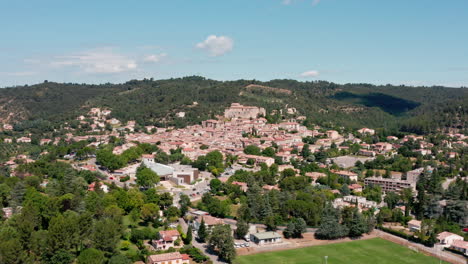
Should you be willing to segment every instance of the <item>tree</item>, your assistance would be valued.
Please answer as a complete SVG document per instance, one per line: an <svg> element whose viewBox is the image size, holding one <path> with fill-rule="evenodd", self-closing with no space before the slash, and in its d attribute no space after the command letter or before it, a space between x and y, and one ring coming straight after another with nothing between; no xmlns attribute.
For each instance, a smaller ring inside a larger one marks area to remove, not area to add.
<svg viewBox="0 0 468 264"><path fill-rule="evenodd" d="M179 201L181 216L185 216L185 215L188 211L188 210L191 205L190 197L187 195L182 193L180 196L180 200Z"/></svg>
<svg viewBox="0 0 468 264"><path fill-rule="evenodd" d="M173 206L168 207L164 212L164 215L168 218L178 218L180 215L180 211L177 207Z"/></svg>
<svg viewBox="0 0 468 264"><path fill-rule="evenodd" d="M21 205L23 201L25 193L26 193L26 187L24 183L20 181L21 182L17 182L14 187L11 191L11 200L10 204L13 209L16 210L16 207Z"/></svg>
<svg viewBox="0 0 468 264"><path fill-rule="evenodd" d="M244 153L250 155L261 155L261 151L260 148L254 145L249 145L244 148Z"/></svg>
<svg viewBox="0 0 468 264"><path fill-rule="evenodd" d="M164 210L166 208L172 205L173 203L173 199L172 195L168 192L164 192L159 198L159 204L160 208Z"/></svg>
<svg viewBox="0 0 468 264"><path fill-rule="evenodd" d="M333 208L331 204L327 204L323 211L321 222L320 226L315 234L317 238L322 239L335 239L344 237L349 233L345 226L341 225L339 222L338 211L334 208Z"/></svg>
<svg viewBox="0 0 468 264"><path fill-rule="evenodd" d="M54 264L69 264L73 262L75 258L75 256L68 252L64 250L59 250L51 257L49 262L47 263Z"/></svg>
<svg viewBox="0 0 468 264"><path fill-rule="evenodd" d="M390 209L394 209L396 205L400 199L400 195L394 192L388 192L385 196L384 201Z"/></svg>
<svg viewBox="0 0 468 264"><path fill-rule="evenodd" d="M297 174L296 173L294 169L288 168L284 170L283 170L281 174L282 176L282 178L293 177Z"/></svg>
<svg viewBox="0 0 468 264"><path fill-rule="evenodd" d="M152 187L159 182L160 179L158 175L153 171L142 164L137 170L136 175L136 183L141 187L147 189Z"/></svg>
<svg viewBox="0 0 468 264"><path fill-rule="evenodd" d="M187 230L186 236L184 237L183 241L185 245L190 245L192 242L192 231L193 233L192 228L190 225Z"/></svg>
<svg viewBox="0 0 468 264"><path fill-rule="evenodd" d="M129 264L133 263L130 259L123 255L113 255L109 260L109 264Z"/></svg>
<svg viewBox="0 0 468 264"><path fill-rule="evenodd" d="M348 186L348 184L344 183L346 184L343 184L340 190L341 194L345 196L350 195L350 190Z"/></svg>
<svg viewBox="0 0 468 264"><path fill-rule="evenodd" d="M107 148L103 148L105 149L101 149L96 152L96 162L100 164L110 170L113 171L117 169L121 168L125 165L125 161L121 157L114 154L113 154L111 150Z"/></svg>
<svg viewBox="0 0 468 264"><path fill-rule="evenodd" d="M69 214L65 217L59 213L59 215L51 219L48 230L48 241L49 247L53 253L54 252L61 249L64 250L69 251L72 249L76 248L79 241L78 239L79 235L78 219L74 214Z"/></svg>
<svg viewBox="0 0 468 264"><path fill-rule="evenodd" d="M198 238L202 243L205 242L208 235L207 227L206 226L203 217L199 227L198 232Z"/></svg>
<svg viewBox="0 0 468 264"><path fill-rule="evenodd" d="M313 153L310 151L310 147L309 144L304 144L304 145L301 151L301 156L306 159Z"/></svg>
<svg viewBox="0 0 468 264"><path fill-rule="evenodd" d="M363 192L363 196L367 198L366 199L380 203L382 200L382 191L380 186L376 185L372 186L373 185L370 185L364 189Z"/></svg>
<svg viewBox="0 0 468 264"><path fill-rule="evenodd" d="M22 247L20 242L19 239L15 238L11 238L3 240L0 244L0 257L1 263L10 264L18 264L22 263L21 257L22 253Z"/></svg>
<svg viewBox="0 0 468 264"><path fill-rule="evenodd" d="M104 253L94 248L89 248L82 251L77 259L77 264L103 264L105 260Z"/></svg>
<svg viewBox="0 0 468 264"><path fill-rule="evenodd" d="M239 219L236 224L236 227L235 234L238 239L243 239L247 234L249 230L249 224L243 220L241 219Z"/></svg>
<svg viewBox="0 0 468 264"><path fill-rule="evenodd" d="M144 220L142 221L148 222L155 218L159 216L159 208L156 204L152 203L147 203L149 204L144 204L141 209L141 218Z"/></svg>
<svg viewBox="0 0 468 264"><path fill-rule="evenodd" d="M208 246L212 249L217 251L220 258L228 262L232 262L236 255L236 251L234 247L234 240L231 234L231 229L229 225L215 225L209 237Z"/></svg>
<svg viewBox="0 0 468 264"><path fill-rule="evenodd" d="M210 182L210 189L212 193L216 193L220 191L223 184L222 183L219 179L212 179Z"/></svg>
<svg viewBox="0 0 468 264"><path fill-rule="evenodd" d="M405 205L405 217L407 217L409 216L410 208L413 202L413 190L410 188L405 188L407 189L403 189L401 194L401 198L403 201Z"/></svg>
<svg viewBox="0 0 468 264"><path fill-rule="evenodd" d="M286 238L302 238L302 234L306 232L307 228L306 222L301 218L293 218L288 224L286 228L283 233Z"/></svg>
<svg viewBox="0 0 468 264"><path fill-rule="evenodd" d="M270 157L274 157L276 153L274 148L270 147L268 147L264 149L261 154L264 156Z"/></svg>
<svg viewBox="0 0 468 264"><path fill-rule="evenodd" d="M368 227L366 222L362 215L358 210L356 207L353 210L353 214L351 222L349 228L349 236L353 238L358 237L367 232L368 232Z"/></svg>
<svg viewBox="0 0 468 264"><path fill-rule="evenodd" d="M96 222L93 229L92 239L92 243L95 248L108 252L114 252L119 241L122 231L122 226L115 222L110 219L103 219Z"/></svg>

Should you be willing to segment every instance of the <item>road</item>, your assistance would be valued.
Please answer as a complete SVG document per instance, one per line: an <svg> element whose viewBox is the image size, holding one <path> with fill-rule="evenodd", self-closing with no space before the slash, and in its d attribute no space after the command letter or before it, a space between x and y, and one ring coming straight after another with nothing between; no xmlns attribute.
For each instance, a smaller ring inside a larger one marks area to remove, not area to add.
<svg viewBox="0 0 468 264"><path fill-rule="evenodd" d="M218 259L218 256L212 252L207 248L207 244L204 244L200 243L195 239L192 240L192 245L200 250L207 256L208 256L212 263L217 264L224 264L228 262L224 262ZM188 229L188 225L187 224L183 218L179 218L179 223L181 226L183 231L186 233Z"/></svg>

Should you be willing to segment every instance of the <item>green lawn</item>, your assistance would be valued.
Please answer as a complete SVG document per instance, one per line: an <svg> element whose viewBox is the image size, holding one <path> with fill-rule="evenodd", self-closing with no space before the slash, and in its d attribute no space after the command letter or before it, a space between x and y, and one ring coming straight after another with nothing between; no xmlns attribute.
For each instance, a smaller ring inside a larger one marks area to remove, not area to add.
<svg viewBox="0 0 468 264"><path fill-rule="evenodd" d="M328 264L408 264L418 263L429 264L439 264L439 260L413 251L407 248L379 238L364 240L303 248L265 253L261 253L253 255L242 256L238 256L235 261L236 264L263 263L273 264L276 263L282 264L295 263L320 264L325 263L324 256L328 256Z"/></svg>

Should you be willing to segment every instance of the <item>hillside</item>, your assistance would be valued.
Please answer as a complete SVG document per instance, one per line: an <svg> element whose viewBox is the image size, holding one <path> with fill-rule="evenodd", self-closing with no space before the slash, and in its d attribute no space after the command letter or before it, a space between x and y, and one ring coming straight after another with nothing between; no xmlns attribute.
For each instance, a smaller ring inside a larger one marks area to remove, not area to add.
<svg viewBox="0 0 468 264"><path fill-rule="evenodd" d="M160 124L182 126L209 118L221 113L225 107L234 102L265 107L269 111L295 107L300 115L306 115L311 122L320 124L329 123L352 127L368 126L375 128L400 128L411 132L426 133L441 128L465 129L467 123L468 99L468 90L438 87L376 86L368 84L349 84L341 85L323 81L311 82L300 82L293 80L275 80L264 82L248 80L226 81L218 81L196 76L176 79L131 81L121 84L111 84L95 85L45 82L41 84L0 89L0 122L16 123L19 129L42 122L52 124L73 118L92 107L107 107L113 109L112 116L122 120L136 120L140 125ZM176 113L182 111L186 113L185 118L177 118Z"/></svg>

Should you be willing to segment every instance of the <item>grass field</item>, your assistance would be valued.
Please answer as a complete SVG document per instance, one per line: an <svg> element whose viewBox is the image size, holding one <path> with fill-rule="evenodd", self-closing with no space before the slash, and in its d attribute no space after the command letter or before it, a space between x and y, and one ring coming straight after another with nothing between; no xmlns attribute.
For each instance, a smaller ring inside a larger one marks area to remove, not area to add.
<svg viewBox="0 0 468 264"><path fill-rule="evenodd" d="M245 264L256 263L275 264L277 263L282 264L295 263L320 264L325 263L324 256L328 256L328 264L414 264L418 263L429 264L439 264L439 260L413 251L400 245L378 238L355 241L327 245L280 251L256 254L254 255L238 256L235 261L236 264Z"/></svg>

